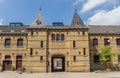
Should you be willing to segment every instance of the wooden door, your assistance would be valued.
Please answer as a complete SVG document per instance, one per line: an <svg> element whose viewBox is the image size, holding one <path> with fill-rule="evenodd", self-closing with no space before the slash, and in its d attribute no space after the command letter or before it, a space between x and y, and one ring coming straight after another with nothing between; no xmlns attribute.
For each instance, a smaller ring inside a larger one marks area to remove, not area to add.
<svg viewBox="0 0 120 78"><path fill-rule="evenodd" d="M16 69L22 68L22 60L16 60Z"/></svg>
<svg viewBox="0 0 120 78"><path fill-rule="evenodd" d="M11 70L12 62L11 60L4 60L3 63L3 71L6 71Z"/></svg>

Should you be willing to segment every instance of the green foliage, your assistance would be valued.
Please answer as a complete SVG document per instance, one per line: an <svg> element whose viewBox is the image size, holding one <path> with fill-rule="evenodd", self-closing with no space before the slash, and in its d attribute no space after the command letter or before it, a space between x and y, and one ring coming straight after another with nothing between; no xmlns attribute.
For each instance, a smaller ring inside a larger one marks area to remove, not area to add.
<svg viewBox="0 0 120 78"><path fill-rule="evenodd" d="M101 58L100 61L105 63L112 62L112 57L117 55L116 54L115 52L111 52L111 48L112 50L111 46L106 46L101 49L101 50L98 54L100 57Z"/></svg>
<svg viewBox="0 0 120 78"><path fill-rule="evenodd" d="M11 69L12 71L16 71L15 67L13 66Z"/></svg>

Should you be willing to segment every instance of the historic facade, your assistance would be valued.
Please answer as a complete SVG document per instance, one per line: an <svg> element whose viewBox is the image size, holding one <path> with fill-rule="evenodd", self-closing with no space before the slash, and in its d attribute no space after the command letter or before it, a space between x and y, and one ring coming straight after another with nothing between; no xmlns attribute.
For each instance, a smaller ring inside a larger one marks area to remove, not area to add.
<svg viewBox="0 0 120 78"><path fill-rule="evenodd" d="M83 22L77 12L75 11L72 21L71 25L65 25L61 22L55 22L51 25L46 25L43 23L43 19L40 11L37 16L31 25L25 25L21 23L10 23L10 25L1 25L0 28L0 67L1 65L3 71L5 71L10 70L14 68L18 70L18 69L23 68L27 71L30 72L57 72L61 71L70 72L90 72L91 70L102 69L102 65L100 65L99 60L99 56L95 54L100 50L100 49L106 45L108 45L112 46L112 51L114 52L118 52L119 54L120 48L120 26L85 26ZM114 57L114 64L118 66L119 66L120 57Z"/></svg>

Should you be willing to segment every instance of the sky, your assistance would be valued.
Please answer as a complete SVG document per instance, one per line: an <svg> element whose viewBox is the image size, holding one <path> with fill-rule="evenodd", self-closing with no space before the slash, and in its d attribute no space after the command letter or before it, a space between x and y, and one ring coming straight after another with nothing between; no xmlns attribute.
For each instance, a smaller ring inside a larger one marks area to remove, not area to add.
<svg viewBox="0 0 120 78"><path fill-rule="evenodd" d="M32 24L32 23L36 16L39 11L40 7L42 10L41 12L43 17L44 23L44 24L49 25L47 24L52 24L52 22L62 22L67 25L70 25L72 20L75 9L77 9L77 11L81 18L87 26L88 25L120 25L120 0L0 0L0 25L7 25L11 22L23 22L23 24L28 25Z"/></svg>

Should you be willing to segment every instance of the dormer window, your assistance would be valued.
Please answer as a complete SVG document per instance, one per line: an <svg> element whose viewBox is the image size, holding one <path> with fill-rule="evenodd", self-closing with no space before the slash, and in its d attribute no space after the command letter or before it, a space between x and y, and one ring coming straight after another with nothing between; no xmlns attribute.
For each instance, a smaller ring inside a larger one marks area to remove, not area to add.
<svg viewBox="0 0 120 78"><path fill-rule="evenodd" d="M10 30L11 33L15 32L13 31L15 30Z"/></svg>

